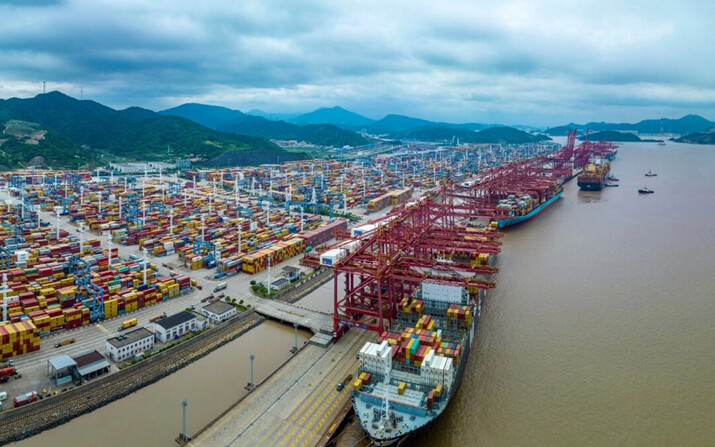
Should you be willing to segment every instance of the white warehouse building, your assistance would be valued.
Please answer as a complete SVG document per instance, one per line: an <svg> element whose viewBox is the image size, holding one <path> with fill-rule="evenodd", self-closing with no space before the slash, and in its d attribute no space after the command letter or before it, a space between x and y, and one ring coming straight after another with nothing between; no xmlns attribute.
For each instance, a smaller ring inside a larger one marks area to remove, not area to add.
<svg viewBox="0 0 715 447"><path fill-rule="evenodd" d="M135 354L154 348L154 334L146 328L140 328L130 332L127 332L107 340L106 343L107 354L114 362L120 362L135 355Z"/></svg>
<svg viewBox="0 0 715 447"><path fill-rule="evenodd" d="M202 308L202 315L206 316L210 320L214 323L218 323L226 320L237 314L237 310L236 307L223 301L216 301Z"/></svg>
<svg viewBox="0 0 715 447"><path fill-rule="evenodd" d="M186 311L182 311L178 313L159 320L155 322L155 331L156 339L165 343L181 336L191 331L198 329L197 324L197 319L195 315Z"/></svg>

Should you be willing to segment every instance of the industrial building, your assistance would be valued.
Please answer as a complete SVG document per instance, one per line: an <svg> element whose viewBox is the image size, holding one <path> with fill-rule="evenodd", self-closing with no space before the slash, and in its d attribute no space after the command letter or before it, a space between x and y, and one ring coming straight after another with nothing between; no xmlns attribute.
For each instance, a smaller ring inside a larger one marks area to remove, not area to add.
<svg viewBox="0 0 715 447"><path fill-rule="evenodd" d="M155 322L155 335L157 340L165 343L166 342L177 338L191 331L198 329L197 324L197 318L193 313L185 311L180 312L162 319Z"/></svg>
<svg viewBox="0 0 715 447"><path fill-rule="evenodd" d="M74 381L78 381L87 380L109 372L110 365L102 354L95 350L75 356L63 355L52 358L48 360L48 375L55 383L58 386Z"/></svg>
<svg viewBox="0 0 715 447"><path fill-rule="evenodd" d="M277 290L275 291L281 290L288 286L290 284L290 280L285 278L279 278L271 283L271 290Z"/></svg>
<svg viewBox="0 0 715 447"><path fill-rule="evenodd" d="M207 305L202 308L202 315L206 316L208 319L214 323L218 323L226 320L237 314L237 310L234 306L223 301L216 301L212 303Z"/></svg>
<svg viewBox="0 0 715 447"><path fill-rule="evenodd" d="M110 358L116 362L120 362L135 355L136 354L147 350L153 348L154 344L154 334L146 328L140 328L133 331L125 333L107 340L106 345L107 352Z"/></svg>

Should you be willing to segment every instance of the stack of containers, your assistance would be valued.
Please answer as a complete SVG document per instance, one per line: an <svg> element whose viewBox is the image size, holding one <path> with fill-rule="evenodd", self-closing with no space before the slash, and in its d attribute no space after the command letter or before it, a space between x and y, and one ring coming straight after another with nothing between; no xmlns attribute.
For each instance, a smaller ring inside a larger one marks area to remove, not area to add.
<svg viewBox="0 0 715 447"><path fill-rule="evenodd" d="M315 247L326 242L334 237L333 234L334 231L343 232L347 231L347 219L336 219L336 220L319 227L314 230L296 236L304 240L304 245L306 248L311 247Z"/></svg>
<svg viewBox="0 0 715 447"><path fill-rule="evenodd" d="M107 319L112 318L119 315L119 307L118 298L104 300L104 318Z"/></svg>
<svg viewBox="0 0 715 447"><path fill-rule="evenodd" d="M440 356L452 358L454 361L454 365L458 365L461 354L461 344L454 342L440 342L436 350L436 354Z"/></svg>
<svg viewBox="0 0 715 447"><path fill-rule="evenodd" d="M471 310L469 306L460 305L456 304L450 304L447 310L447 315L448 319L453 320L459 321L461 325L465 327L471 324L472 318Z"/></svg>
<svg viewBox="0 0 715 447"><path fill-rule="evenodd" d="M76 308L72 307L73 308L64 309L63 312L65 319L65 326L67 329L71 329L79 327L82 325L82 313L81 309Z"/></svg>
<svg viewBox="0 0 715 447"><path fill-rule="evenodd" d="M30 320L26 319L17 323L4 324L0 325L0 360L3 360L40 349L40 340L35 326Z"/></svg>
<svg viewBox="0 0 715 447"><path fill-rule="evenodd" d="M424 304L422 300L417 300L406 297L401 300L400 304L400 308L402 312L409 313L415 313L420 314L423 312L423 308Z"/></svg>

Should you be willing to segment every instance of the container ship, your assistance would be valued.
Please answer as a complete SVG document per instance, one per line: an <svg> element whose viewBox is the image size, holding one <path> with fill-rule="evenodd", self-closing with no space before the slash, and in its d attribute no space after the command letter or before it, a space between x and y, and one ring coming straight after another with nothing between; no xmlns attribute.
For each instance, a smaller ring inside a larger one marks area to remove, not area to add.
<svg viewBox="0 0 715 447"><path fill-rule="evenodd" d="M596 191L601 190L610 171L610 162L606 160L598 158L590 161L584 168L582 172L578 175L577 182L578 186L583 190L588 191Z"/></svg>
<svg viewBox="0 0 715 447"><path fill-rule="evenodd" d="M492 218L492 222L496 222L498 228L503 228L514 225L534 217L560 198L563 192L563 188L561 184L554 184L554 187L546 191L543 195L521 194L512 194L503 199L498 200L497 208L497 213Z"/></svg>
<svg viewBox="0 0 715 447"><path fill-rule="evenodd" d="M398 445L408 437L429 424L441 415L455 395L461 382L471 349L485 294L483 290L473 293L462 287L426 282L415 290L414 296L403 298L399 306L399 310L389 332L382 332L377 343L367 342L358 353L359 362L358 375L352 384L352 399L353 407L364 429L377 446Z"/></svg>

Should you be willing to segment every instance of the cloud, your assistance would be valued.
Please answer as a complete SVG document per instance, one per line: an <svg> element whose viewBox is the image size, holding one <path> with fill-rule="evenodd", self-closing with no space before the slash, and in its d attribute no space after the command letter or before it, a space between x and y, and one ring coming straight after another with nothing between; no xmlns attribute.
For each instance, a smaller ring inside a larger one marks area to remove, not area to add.
<svg viewBox="0 0 715 447"><path fill-rule="evenodd" d="M0 50L0 96L27 96L34 84L38 94L43 81L70 94L84 88L84 96L118 108L136 105L157 110L175 106L184 101L206 102L244 110L255 108L278 112L299 112L337 104L376 118L393 112L437 120L496 122L550 125L579 120L639 120L658 109L665 115L698 113L715 120L715 33L712 26L714 11L707 1L691 0L676 2L528 0L430 2L421 0L385 2L369 1L214 1L204 5L183 0L71 1L0 2L0 16L14 18L4 22Z"/></svg>

